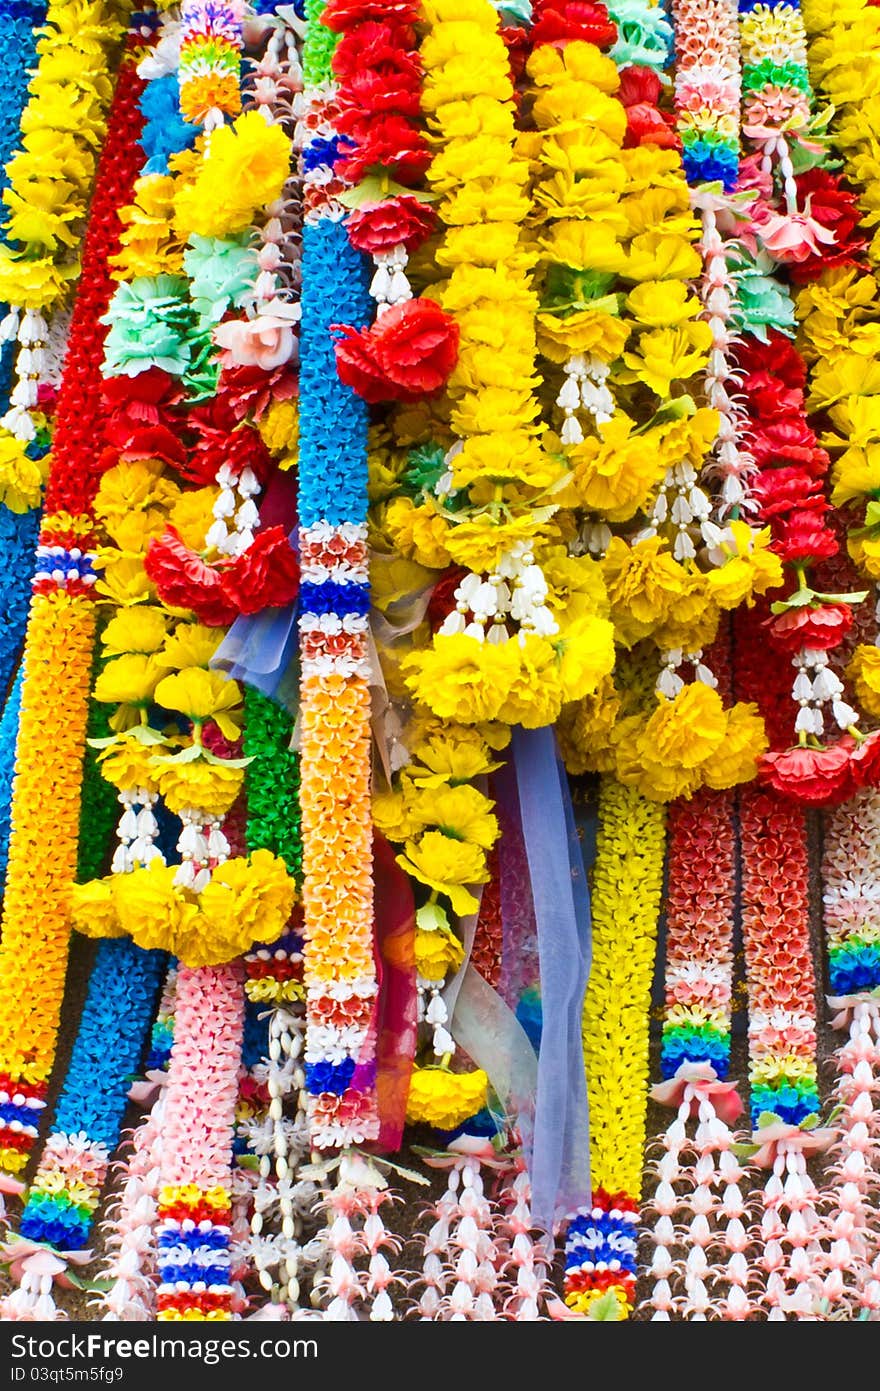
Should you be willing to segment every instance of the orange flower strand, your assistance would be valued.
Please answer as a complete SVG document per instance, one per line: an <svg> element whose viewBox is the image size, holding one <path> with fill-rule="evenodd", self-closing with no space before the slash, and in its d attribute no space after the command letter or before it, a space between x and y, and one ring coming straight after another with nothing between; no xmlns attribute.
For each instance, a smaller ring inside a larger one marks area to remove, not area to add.
<svg viewBox="0 0 880 1391"><path fill-rule="evenodd" d="M82 769L95 623L94 604L87 598L56 592L33 597L24 654L25 673L11 810L12 826L0 946L0 1069L35 1084L47 1080L53 1064L67 964L70 928L66 901L76 873Z"/></svg>

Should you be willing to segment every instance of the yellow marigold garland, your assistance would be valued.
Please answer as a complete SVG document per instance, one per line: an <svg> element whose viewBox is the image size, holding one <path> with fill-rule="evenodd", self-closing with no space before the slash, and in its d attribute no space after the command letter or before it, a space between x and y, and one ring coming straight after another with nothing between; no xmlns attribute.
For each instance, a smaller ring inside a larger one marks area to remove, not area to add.
<svg viewBox="0 0 880 1391"><path fill-rule="evenodd" d="M590 1110L591 1172L595 1204L609 1214L612 1223L633 1212L641 1194L649 1069L649 1007L663 878L665 843L665 809L606 775L601 782L599 809L600 825L592 885L593 959L583 1012L583 1035ZM584 1312L602 1292L584 1272L568 1268L566 1300L571 1307ZM635 1244L632 1240L631 1260L623 1261L621 1280L614 1290L623 1305L632 1304L635 1281ZM592 1219L579 1216L580 1229Z"/></svg>

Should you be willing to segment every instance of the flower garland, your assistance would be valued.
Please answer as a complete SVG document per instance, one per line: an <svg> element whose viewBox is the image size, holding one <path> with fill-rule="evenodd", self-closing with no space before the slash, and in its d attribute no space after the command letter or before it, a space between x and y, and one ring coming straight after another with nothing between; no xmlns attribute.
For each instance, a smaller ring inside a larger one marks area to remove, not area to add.
<svg viewBox="0 0 880 1391"><path fill-rule="evenodd" d="M584 1055L590 1106L591 1173L594 1191L592 1211L577 1214L569 1225L565 1245L565 1299L569 1307L584 1313L609 1290L617 1296L623 1318L633 1303L637 1268L637 1230L647 1106L650 992L663 876L665 809L609 777L602 778L599 809L600 827L592 887L593 959L583 1012Z"/></svg>
<svg viewBox="0 0 880 1391"><path fill-rule="evenodd" d="M303 152L304 199L307 210L303 232L299 458L301 705L300 797L303 847L304 967L307 998L306 1078L313 1143L322 1148L358 1143L377 1134L374 1068L369 1032L375 994L371 868L369 667L365 647L369 593L366 542L366 407L337 377L330 328L333 323L363 321L369 304L363 259L349 241L334 198L344 185L332 169L336 153L331 60L336 38L321 24L322 0L310 0L303 66L309 137Z"/></svg>
<svg viewBox="0 0 880 1391"><path fill-rule="evenodd" d="M131 943L104 943L99 946L68 1070L39 1166L29 1189L19 1229L21 1237L65 1250L81 1250L87 1243L108 1169L109 1157L118 1144L131 1075L140 1061L164 962L160 954L143 953ZM23 1287L4 1301L5 1318L21 1318L34 1308L35 1292ZM49 1316L44 1297L40 1317Z"/></svg>
<svg viewBox="0 0 880 1391"><path fill-rule="evenodd" d="M243 1031L243 1000L240 967L233 965L216 968L180 969L177 980L174 1037L169 1068L158 1201L158 1265L157 1320L230 1320L234 1311L230 1253L231 1155Z"/></svg>
<svg viewBox="0 0 880 1391"><path fill-rule="evenodd" d="M241 23L239 11L234 5L204 0L184 0L181 10L182 25L178 77L180 89L180 109L183 119L201 126L207 131L223 124L224 115L235 116L241 111L240 77Z"/></svg>
<svg viewBox="0 0 880 1391"><path fill-rule="evenodd" d="M439 298L459 326L459 360L448 384L454 444L423 508L441 519L441 555L470 572L458 577L453 607L434 635L430 649L413 651L402 663L411 695L441 719L471 723L494 719L536 727L553 721L563 702L585 696L612 667L611 629L586 597L592 593L588 563L570 563L548 524L559 507L550 494L566 473L563 459L541 447L535 372L537 300L529 279L536 255L526 242L528 162L518 148L507 57L491 5L473 5L465 18L442 5L428 12L431 29L421 48L426 75L422 103L442 145L428 172L429 185L440 198L437 213L447 230L436 260L451 272ZM460 101L471 101L472 121L462 120Z"/></svg>
<svg viewBox="0 0 880 1391"><path fill-rule="evenodd" d="M94 442L99 433L100 315L111 293L106 257L115 251L114 211L131 189L138 163L134 142L140 123L137 101L140 87L130 59L124 63L117 86L93 200L63 385L59 396L52 468L41 535L42 557L52 554L52 571L39 571L28 624L17 753L19 765L13 792L10 843L0 960L3 1005L0 1011L0 1065L9 1095L23 1098L14 1104L23 1129L12 1131L10 1114L0 1136L0 1164L14 1174L23 1168L36 1133L30 1121L33 1109L40 1109L54 1054L67 957L68 932L67 897L76 869L80 776L94 633L90 563L85 558L91 536L89 512L97 479ZM50 844L45 830L53 828Z"/></svg>

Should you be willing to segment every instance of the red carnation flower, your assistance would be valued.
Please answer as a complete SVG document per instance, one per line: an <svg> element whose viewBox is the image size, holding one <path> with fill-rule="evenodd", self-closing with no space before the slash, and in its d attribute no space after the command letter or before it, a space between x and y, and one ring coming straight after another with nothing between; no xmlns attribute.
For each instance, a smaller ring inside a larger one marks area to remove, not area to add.
<svg viewBox="0 0 880 1391"><path fill-rule="evenodd" d="M245 365L222 369L219 380L218 393L224 398L236 420L241 421L249 416L257 422L273 402L289 400L297 395L298 381L288 362L269 372L257 365Z"/></svg>
<svg viewBox="0 0 880 1391"><path fill-rule="evenodd" d="M222 581L221 562L215 567L210 566L194 551L187 546L173 527L168 525L162 537L151 541L144 562L146 573L155 584L160 597L170 607L190 610L207 626L228 626L237 615L238 610L225 593Z"/></svg>
<svg viewBox="0 0 880 1391"><path fill-rule="evenodd" d="M419 117L421 76L417 70L409 79L397 73L388 73L367 70L348 75L345 80L344 98L335 128L344 135L355 132L378 113L392 113L411 119Z"/></svg>
<svg viewBox="0 0 880 1391"><path fill-rule="evenodd" d="M419 5L412 0L329 0L321 15L321 23L335 32L345 32L355 27L369 22L386 20L404 24L414 23L419 18Z"/></svg>
<svg viewBox="0 0 880 1391"><path fill-rule="evenodd" d="M782 751L768 752L759 760L759 779L790 799L802 804L817 806L834 805L846 800L855 790L853 776L850 765L850 749L846 740L840 740L837 744L823 749L796 746Z"/></svg>
<svg viewBox="0 0 880 1391"><path fill-rule="evenodd" d="M787 337L773 329L768 335L768 343L764 344L755 339L747 339L737 347L736 358L739 369L747 374L770 371L788 387L803 390L806 384L806 365Z"/></svg>
<svg viewBox="0 0 880 1391"><path fill-rule="evenodd" d="M880 780L880 728L870 733L857 743L852 740L853 746L850 755L850 766L854 780L859 787L876 786ZM848 740L851 736L845 736Z"/></svg>
<svg viewBox="0 0 880 1391"><path fill-rule="evenodd" d="M617 94L618 98L625 107L647 104L656 107L661 92L662 84L658 74L651 68L636 66L630 66L623 69L620 74L620 84Z"/></svg>
<svg viewBox="0 0 880 1391"><path fill-rule="evenodd" d="M841 188L839 176L822 169L812 169L796 178L799 195L799 206L804 206L812 218L835 235L835 244L823 248L821 256L811 255L791 269L793 278L800 284L815 278L830 265L850 263L859 257L865 246L865 240L857 234L861 214L855 195Z"/></svg>
<svg viewBox="0 0 880 1391"><path fill-rule="evenodd" d="M341 380L371 402L390 399L415 400L434 394L442 389L456 362L459 332L454 320L432 301L418 298L389 308L379 316L371 328L360 332L345 326L331 326L346 336L336 346L337 370Z"/></svg>
<svg viewBox="0 0 880 1391"><path fill-rule="evenodd" d="M333 57L333 73L344 85L339 99L344 103L348 102L347 91L349 80L356 75L371 75L374 80L387 78L395 85L401 80L406 84L420 80L423 69L418 53L414 51L415 37L412 28L382 23L369 23L346 35L339 43Z"/></svg>
<svg viewBox="0 0 880 1391"><path fill-rule="evenodd" d="M562 49L569 41L584 41L602 48L612 45L617 37L617 26L610 18L605 5L587 0L575 0L567 4L562 0L547 0L547 3L533 6L534 21L531 33L533 47L549 44Z"/></svg>
<svg viewBox="0 0 880 1391"><path fill-rule="evenodd" d="M267 607L279 607L292 603L297 596L299 584L299 568L297 558L282 527L271 527L257 533L252 543L222 575L221 583L225 594L240 614L254 614Z"/></svg>
<svg viewBox="0 0 880 1391"><path fill-rule="evenodd" d="M774 537L772 548L784 562L810 565L833 556L839 551L839 543L834 533L823 524L819 511L793 512L781 524Z"/></svg>
<svg viewBox="0 0 880 1391"><path fill-rule="evenodd" d="M783 467L778 469L767 469L755 478L752 485L753 495L759 506L761 519L766 520L787 514L794 510L824 512L828 510L828 505L821 491L821 484L802 469L795 467Z"/></svg>
<svg viewBox="0 0 880 1391"><path fill-rule="evenodd" d="M340 155L334 167L337 174L350 183L356 184L378 167L386 171L398 182L406 186L415 183L421 178L431 161L431 155L419 131L415 130L405 119L393 115L366 121L364 127L346 137L345 146L340 141Z"/></svg>
<svg viewBox="0 0 880 1391"><path fill-rule="evenodd" d="M333 325L333 330L344 334L343 339L335 344L336 369L340 381L349 386L369 405L395 398L397 394L395 387L388 380L375 358L369 329L357 330L348 326Z"/></svg>
<svg viewBox="0 0 880 1391"><path fill-rule="evenodd" d="M675 117L660 112L655 106L645 103L638 103L627 108L627 128L624 143L625 149L643 145L652 145L662 148L681 148L681 142L675 129Z"/></svg>
<svg viewBox="0 0 880 1391"><path fill-rule="evenodd" d="M815 434L801 415L797 414L787 419L766 423L762 422L750 440L751 453L760 468L782 464L802 467L817 479L826 477L830 462L827 453L818 446Z"/></svg>
<svg viewBox="0 0 880 1391"><path fill-rule="evenodd" d="M455 608L454 592L458 585L468 572L463 567L455 566L445 572L433 587L427 609L427 616L432 632L436 632L450 612Z"/></svg>
<svg viewBox="0 0 880 1391"><path fill-rule="evenodd" d="M742 392L746 409L751 420L765 424L777 419L787 419L791 415L799 412L803 405L803 393L798 387L790 387L771 372L766 370L751 373L744 376L742 384Z"/></svg>
<svg viewBox="0 0 880 1391"><path fill-rule="evenodd" d="M346 226L351 244L358 250L370 255L389 251L401 244L408 253L423 243L431 234L436 224L436 215L430 207L411 195L401 195L381 201L361 204L347 219Z"/></svg>
<svg viewBox="0 0 880 1391"><path fill-rule="evenodd" d="M190 414L190 423L195 423L198 430L198 436L180 470L190 480L202 485L213 484L218 470L223 464L234 463L239 472L249 466L260 482L264 482L272 468L272 459L258 431L250 425L239 425L232 402L218 395L207 408L195 408Z"/></svg>
<svg viewBox="0 0 880 1391"><path fill-rule="evenodd" d="M787 610L764 621L776 646L789 653L794 653L805 647L826 650L836 647L850 629L854 621L852 611L847 604L823 604L816 607L806 606Z"/></svg>

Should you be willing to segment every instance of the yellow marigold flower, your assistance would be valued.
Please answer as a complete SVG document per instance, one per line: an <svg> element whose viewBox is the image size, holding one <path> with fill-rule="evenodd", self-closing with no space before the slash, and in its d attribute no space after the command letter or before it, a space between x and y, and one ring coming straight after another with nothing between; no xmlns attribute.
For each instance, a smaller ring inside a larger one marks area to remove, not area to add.
<svg viewBox="0 0 880 1391"><path fill-rule="evenodd" d="M401 843L417 835L424 827L424 821L417 811L414 798L406 789L395 791L374 792L372 799L372 817L375 826L387 839L396 843Z"/></svg>
<svg viewBox="0 0 880 1391"><path fill-rule="evenodd" d="M532 541L546 533L547 524L538 516L526 514L503 522L486 512L472 517L470 521L457 523L449 529L446 540L446 547L453 560L476 572L493 569L505 552L520 541Z"/></svg>
<svg viewBox="0 0 880 1391"><path fill-rule="evenodd" d="M225 861L212 872L211 880L199 896L200 917L198 937L178 953L188 965L220 964L242 954L257 940L271 943L281 935L290 916L295 896L294 881L287 871L283 860L265 849L257 849L248 859L232 858Z"/></svg>
<svg viewBox="0 0 880 1391"><path fill-rule="evenodd" d="M133 510L122 516L107 519L104 524L106 533L115 546L123 553L145 555L151 539L161 535L166 526L166 513L158 508L145 508L141 510Z"/></svg>
<svg viewBox="0 0 880 1391"><path fill-rule="evenodd" d="M424 1123L440 1130L453 1130L485 1106L488 1093L488 1077L484 1071L478 1070L468 1073L452 1073L442 1068L423 1068L418 1066L413 1069L407 1106L407 1120L412 1124Z"/></svg>
<svg viewBox="0 0 880 1391"><path fill-rule="evenodd" d="M620 274L626 263L626 255L614 230L604 222L589 223L571 220L553 223L548 235L541 239L539 244L546 258L580 271L596 271L608 274Z"/></svg>
<svg viewBox="0 0 880 1391"><path fill-rule="evenodd" d="M562 698L565 702L578 700L594 691L602 679L610 674L614 666L614 627L608 620L594 615L583 615L565 626L559 637L552 642L557 654Z"/></svg>
<svg viewBox="0 0 880 1391"><path fill-rule="evenodd" d="M495 222L522 222L531 210L530 199L517 183L509 180L465 182L454 192L446 196L439 208L440 215L444 224L448 226L471 225Z"/></svg>
<svg viewBox="0 0 880 1391"><path fill-rule="evenodd" d="M540 564L550 588L547 604L561 624L587 613L594 613L602 617L608 617L609 605L600 563L589 556L572 557L561 545L541 551Z"/></svg>
<svg viewBox="0 0 880 1391"><path fill-rule="evenodd" d="M214 521L212 509L219 490L211 485L202 488L187 490L181 493L170 509L168 519L186 545L200 553L204 553L206 533Z"/></svg>
<svg viewBox="0 0 880 1391"><path fill-rule="evenodd" d="M299 432L298 401L292 400L274 400L256 424L261 437L269 450L279 461L279 467L286 469L293 467L297 459Z"/></svg>
<svg viewBox="0 0 880 1391"><path fill-rule="evenodd" d="M866 713L874 717L880 716L880 649L873 645L861 644L856 647L847 669L847 674L854 687L859 703Z"/></svg>
<svg viewBox="0 0 880 1391"><path fill-rule="evenodd" d="M153 699L157 685L163 674L162 669L153 656L135 652L114 659L107 664L97 677L94 688L95 699L103 703L117 704L121 707L111 719L111 727L121 731L138 722L139 714Z"/></svg>
<svg viewBox="0 0 880 1391"><path fill-rule="evenodd" d="M464 441L460 452L452 458L451 465L456 487L466 487L481 479L514 480L536 488L545 488L560 478L566 469L563 455L555 455L543 448L539 442L525 430L497 431L490 435L470 437Z"/></svg>
<svg viewBox="0 0 880 1391"><path fill-rule="evenodd" d="M643 382L662 399L668 398L672 382L676 380L685 380L704 368L712 341L712 330L705 321L687 322L681 327L655 329L641 334L638 340L638 351L624 352L623 361L639 381Z"/></svg>
<svg viewBox="0 0 880 1391"><path fill-rule="evenodd" d="M224 634L222 629L212 628L202 624L185 622L177 625L172 633L166 637L161 651L157 655L157 660L162 667L177 669L197 667L207 668L211 659L222 641Z"/></svg>
<svg viewBox="0 0 880 1391"><path fill-rule="evenodd" d="M79 261L74 258L57 266L50 255L33 259L24 257L3 244L0 248L0 302L36 310L44 313L58 305L65 297L69 282L75 279L79 272Z"/></svg>
<svg viewBox="0 0 880 1391"><path fill-rule="evenodd" d="M492 813L492 801L472 786L448 787L440 786L417 792L412 799L413 815L419 818L423 826L436 827L445 835L459 841L477 845L486 850L490 849L498 837L498 821Z"/></svg>
<svg viewBox="0 0 880 1391"><path fill-rule="evenodd" d="M668 617L672 609L692 587L689 575L674 559L665 542L657 537L645 539L630 547L622 538L613 537L602 564L602 569L611 607L611 615L618 641L629 647L646 637Z"/></svg>
<svg viewBox="0 0 880 1391"><path fill-rule="evenodd" d="M662 225L664 231L690 239L694 236L696 230L693 215L690 210L687 185L683 179L661 187L647 186L636 192L628 193L620 202L620 213L627 223L626 235L632 237L656 230ZM621 156L630 156L634 151L623 151Z"/></svg>
<svg viewBox="0 0 880 1391"><path fill-rule="evenodd" d="M833 484L832 501L837 508L848 502L880 493L880 443L871 443L864 447L851 447L834 462L832 473ZM880 398L868 398L875 399L880 403Z"/></svg>
<svg viewBox="0 0 880 1391"><path fill-rule="evenodd" d="M417 927L415 937L415 962L418 975L424 979L439 982L460 966L464 956L463 946L454 934L440 929L427 931Z"/></svg>
<svg viewBox="0 0 880 1391"><path fill-rule="evenodd" d="M478 777L487 775L502 765L492 759L487 745L476 729L467 728L451 729L447 726L414 741L407 740L411 755L416 762L410 765L405 772L415 786L422 788L438 788L446 784L467 783Z"/></svg>
<svg viewBox="0 0 880 1391"><path fill-rule="evenodd" d="M701 407L690 413L684 412L669 419L663 420L654 427L659 447L665 456L667 468L687 459L698 471L702 469L706 455L714 444L718 434L720 419L718 412L711 408Z"/></svg>
<svg viewBox="0 0 880 1391"><path fill-rule="evenodd" d="M439 831L428 830L416 840L407 840L404 854L396 856L397 863L408 875L449 899L454 912L460 917L476 912L479 906L478 901L464 886L486 882L489 877L484 853L478 846L454 840Z"/></svg>
<svg viewBox="0 0 880 1391"><path fill-rule="evenodd" d="M690 797L700 786L703 777L699 768L687 769L678 764L672 764L658 759L653 749L645 738L645 720L640 716L628 716L618 722L611 734L615 752L615 773L620 782L651 802L668 802L681 797Z"/></svg>
<svg viewBox="0 0 880 1391"><path fill-rule="evenodd" d="M665 455L652 446L651 435L634 433L635 422L619 409L612 418L599 426L600 438L590 437L572 449L570 454L578 496L587 509L601 513L613 522L629 520L646 503L651 492L665 474L667 465Z"/></svg>
<svg viewBox="0 0 880 1391"><path fill-rule="evenodd" d="M755 705L738 702L727 713L727 728L722 743L705 762L702 769L704 782L711 788L721 790L752 781L757 774L757 761L769 746L763 721Z"/></svg>
<svg viewBox="0 0 880 1391"><path fill-rule="evenodd" d="M726 731L726 718L721 698L718 692L700 682L685 685L671 702L663 698L647 723L641 745L652 750L656 760L688 769L694 768L708 757L720 743Z"/></svg>
<svg viewBox="0 0 880 1391"><path fill-rule="evenodd" d="M33 460L28 457L21 441L4 431L0 435L0 503L6 506L13 513L22 514L39 505L51 462L49 454L38 460Z"/></svg>
<svg viewBox="0 0 880 1391"><path fill-rule="evenodd" d="M631 241L625 267L621 273L624 279L635 281L662 280L670 279L683 280L693 279L700 275L701 264L699 254L686 237L660 229L639 234Z"/></svg>
<svg viewBox="0 0 880 1391"><path fill-rule="evenodd" d="M172 480L164 476L165 466L160 460L143 459L117 464L102 476L95 503L95 513L106 522L119 521L132 511L145 509L170 507L180 495L180 490Z"/></svg>
<svg viewBox="0 0 880 1391"><path fill-rule="evenodd" d="M110 548L99 548L96 554L101 573L95 585L96 592L109 599L117 606L140 604L155 598L155 590L143 567L142 556L125 556Z"/></svg>
<svg viewBox="0 0 880 1391"><path fill-rule="evenodd" d="M850 534L847 538L847 547L850 555L857 567L866 575L872 579L880 580L880 535L876 536L869 535L857 536Z"/></svg>
<svg viewBox="0 0 880 1391"><path fill-rule="evenodd" d="M418 507L407 497L398 497L390 501L385 513L385 526L394 544L407 558L416 560L419 564L436 569L444 569L450 564L450 555L446 543L450 529L449 524L437 510L435 503L429 499Z"/></svg>
<svg viewBox="0 0 880 1391"><path fill-rule="evenodd" d="M97 756L103 778L121 791L140 788L152 792L157 790L155 765L151 762L156 753L156 745L146 745L136 738L121 737L108 747L100 751Z"/></svg>
<svg viewBox="0 0 880 1391"><path fill-rule="evenodd" d="M586 87L594 87L605 93L616 93L620 82L617 67L611 58L601 52L595 45L579 40L567 44L562 51L549 44L540 46L529 57L527 71L534 84L551 92L568 78Z"/></svg>
<svg viewBox="0 0 880 1391"><path fill-rule="evenodd" d="M100 637L105 654L112 656L133 653L154 654L162 647L167 635L167 619L165 614L157 608L141 607L135 615L124 612L116 614L107 625Z"/></svg>
<svg viewBox="0 0 880 1391"><path fill-rule="evenodd" d="M620 711L620 699L615 690L613 676L605 676L593 694L565 706L562 711L557 729L562 756L569 772L578 775L588 772L611 772L616 765L611 740L612 733Z"/></svg>
<svg viewBox="0 0 880 1391"><path fill-rule="evenodd" d="M591 308L566 315L559 315L542 310L537 317L538 346L543 355L554 362L563 363L575 354L592 354L609 364L620 358L631 331L631 324L600 308Z"/></svg>
<svg viewBox="0 0 880 1391"><path fill-rule="evenodd" d="M653 327L671 326L693 318L701 311L700 299L690 293L686 284L675 280L644 282L634 287L627 296L626 303L629 310L640 323Z"/></svg>
<svg viewBox="0 0 880 1391"><path fill-rule="evenodd" d="M781 561L769 548L771 541L771 531L769 526L757 531L741 520L734 520L728 527L729 536L722 540L719 547L728 557L720 567L709 571L706 576L710 597L720 608L727 610L737 608L744 600L752 607L755 595L761 595L783 583L784 574Z"/></svg>
<svg viewBox="0 0 880 1391"><path fill-rule="evenodd" d="M525 161L511 160L510 139L483 134L467 141L449 141L435 156L430 168L431 186L441 193L456 189L467 180L503 178L524 185L528 179L528 167Z"/></svg>
<svg viewBox="0 0 880 1391"><path fill-rule="evenodd" d="M808 413L834 405L840 398L854 396L872 396L880 394L880 361L867 359L854 352L838 354L831 362L818 364L810 383L811 391L807 403Z"/></svg>
<svg viewBox="0 0 880 1391"><path fill-rule="evenodd" d="M71 886L70 914L71 924L74 929L91 938L112 938L124 935L124 930L119 923L114 894L115 875L107 879L99 879Z"/></svg>
<svg viewBox="0 0 880 1391"><path fill-rule="evenodd" d="M438 265L452 267L484 267L493 268L503 265L510 274L519 274L532 268L536 255L522 244L519 226L513 222L495 222L483 227L464 226L450 228L437 250L435 259ZM489 109L494 111L499 108L492 102ZM505 129L505 137L511 133Z"/></svg>
<svg viewBox="0 0 880 1391"><path fill-rule="evenodd" d="M280 125L267 123L257 111L249 111L237 118L232 125L221 126L212 132L207 152L193 184L184 187L175 195L175 227L181 234L188 235L193 232L206 237L222 237L246 230L252 222L256 211L279 198L290 168L291 142Z"/></svg>
<svg viewBox="0 0 880 1391"><path fill-rule="evenodd" d="M201 759L187 763L167 763L154 752L153 777L169 810L177 815L185 808L197 808L214 817L222 817L229 811L241 790L244 780L244 769L230 766L228 762L209 763Z"/></svg>
<svg viewBox="0 0 880 1391"><path fill-rule="evenodd" d="M185 668L173 675L165 675L155 688L155 702L168 710L179 711L199 726L209 719L214 721L225 738L234 741L239 736L242 714L242 694L238 683L221 673L193 666Z"/></svg>

